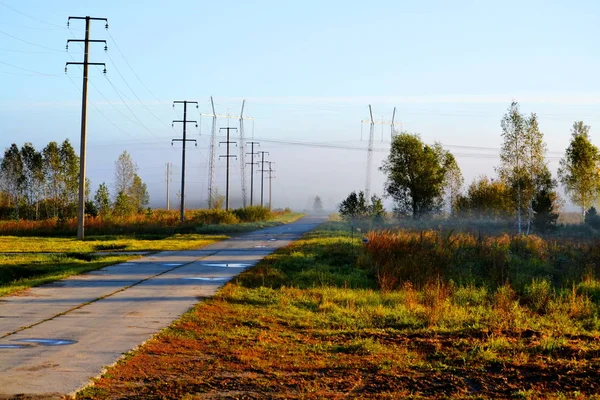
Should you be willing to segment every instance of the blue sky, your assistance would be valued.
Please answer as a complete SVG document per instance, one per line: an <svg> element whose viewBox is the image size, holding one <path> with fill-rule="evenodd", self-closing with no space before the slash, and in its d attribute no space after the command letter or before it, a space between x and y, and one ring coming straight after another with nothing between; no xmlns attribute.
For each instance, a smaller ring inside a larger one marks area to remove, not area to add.
<svg viewBox="0 0 600 400"><path fill-rule="evenodd" d="M263 140L262 149L270 152L277 171L274 183L275 205L302 207L319 193L331 207L350 191L364 188L366 152L356 150L312 147L269 142L275 140L361 147L361 119L367 118L369 104L373 105L375 119L390 119L393 107L397 107L397 127L420 133L426 142L440 141L456 154L468 182L481 173L493 175L500 138L500 119L512 100L519 100L523 112L537 112L548 143L551 168L555 169L568 142L570 125L580 119L592 126L592 140L600 123L600 60L596 42L600 34L600 4L592 1L373 1L368 3L348 1L214 1L84 1L0 0L0 109L2 146L29 141L41 149L48 141L69 139L78 147L81 70L73 65L65 76L64 62L81 60L82 48L73 43L68 53L64 51L66 39L83 36L83 21L74 21L69 31L65 26L68 15L109 18L108 33L101 22L92 23L91 37L108 40L108 54L98 44L92 45L91 62L107 62L107 77L95 67L90 72L89 151L89 175L95 186L102 181L112 182L114 160L123 149L129 151L140 167L140 175L148 184L155 204L160 206L165 187L165 162L174 163L173 186L177 187L181 165L179 144L172 147L169 139L181 136L180 127L171 128L171 119L181 119L181 109L171 107L172 100L198 100L200 113L210 112L209 96L214 96L218 114L238 114L242 99L247 99L246 114L256 119L246 123L246 134ZM193 111L191 115L200 121L199 129L189 128L199 144L188 153L188 204L195 206L205 199L207 151L210 120ZM374 166L378 166L387 149L378 125ZM381 193L384 177L374 168L372 192ZM240 167L234 162L233 182L239 182ZM223 162L218 164L218 182L224 181ZM389 126L383 136L389 138Z"/></svg>

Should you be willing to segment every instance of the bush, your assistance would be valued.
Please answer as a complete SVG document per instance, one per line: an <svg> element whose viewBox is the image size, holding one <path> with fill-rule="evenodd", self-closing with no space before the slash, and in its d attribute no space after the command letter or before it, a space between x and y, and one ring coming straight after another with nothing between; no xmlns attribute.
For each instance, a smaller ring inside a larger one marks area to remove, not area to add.
<svg viewBox="0 0 600 400"><path fill-rule="evenodd" d="M249 222L268 221L272 216L270 211L267 207L257 206L249 206L244 208L240 208L233 210L233 214L242 222Z"/></svg>
<svg viewBox="0 0 600 400"><path fill-rule="evenodd" d="M192 222L194 223L207 224L211 225L216 224L234 224L239 222L239 220L233 212L219 209L203 209L201 210L195 211L192 217Z"/></svg>

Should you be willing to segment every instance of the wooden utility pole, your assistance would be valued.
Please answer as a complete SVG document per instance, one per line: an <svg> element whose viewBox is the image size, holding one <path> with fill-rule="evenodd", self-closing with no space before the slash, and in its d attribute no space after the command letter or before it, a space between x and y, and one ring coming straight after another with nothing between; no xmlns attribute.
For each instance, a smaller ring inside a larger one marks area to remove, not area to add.
<svg viewBox="0 0 600 400"><path fill-rule="evenodd" d="M89 40L90 21L95 20L105 21L105 28L108 29L108 23L106 18L93 18L88 16L84 17L75 17L69 16L67 26L71 19L85 20L85 37L83 40L79 39L71 39L67 40L67 51L69 42L84 42L84 62L67 62L65 68L65 73L69 64L78 65L83 65L82 103L81 120L80 158L79 184L78 195L78 218L77 239L84 240L85 202L86 169L87 117L87 108L88 68L89 65L102 65L104 68L104 73L106 73L106 67L105 63L89 63L89 42L101 42L105 44L104 49L107 51L106 40Z"/></svg>
<svg viewBox="0 0 600 400"><path fill-rule="evenodd" d="M176 141L182 141L182 171L180 196L180 222L183 223L185 218L184 212L185 210L185 171L186 141L194 141L197 147L197 141L194 139L187 139L186 134L186 129L187 123L195 123L197 127L197 121L187 121L187 103L196 104L196 108L198 103L195 101L189 101L186 100L182 101L173 101L173 108L177 104L184 104L183 116L183 120L174 120L173 123L182 123L183 127L183 139L172 139L171 144Z"/></svg>

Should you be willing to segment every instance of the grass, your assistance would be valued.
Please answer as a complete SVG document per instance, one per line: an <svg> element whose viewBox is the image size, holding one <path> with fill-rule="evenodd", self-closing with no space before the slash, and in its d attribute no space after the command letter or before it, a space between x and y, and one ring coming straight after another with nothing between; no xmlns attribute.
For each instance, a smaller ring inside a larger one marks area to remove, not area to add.
<svg viewBox="0 0 600 400"><path fill-rule="evenodd" d="M124 252L146 252L173 251L199 248L227 238L226 234L251 231L268 226L273 226L291 222L300 218L302 214L283 212L274 212L270 221L196 226L196 230L203 233L148 233L104 235L89 235L83 242L73 238L42 236L0 236L0 296L12 294L28 288L132 259L138 257L134 255L118 254ZM22 222L13 224L22 227L30 223ZM33 223L30 234L36 230L37 225ZM221 214L218 210L212 214Z"/></svg>
<svg viewBox="0 0 600 400"><path fill-rule="evenodd" d="M304 399L339 398L450 398L461 399L506 398L545 399L600 398L600 304L588 293L598 293L599 282L590 276L568 287L559 287L540 279L533 279L520 291L507 284L459 284L437 277L421 284L404 281L390 290L380 291L376 269L364 261L368 255L359 238L340 223L330 221L290 246L279 250L223 287L215 297L196 306L171 326L114 366L92 386L76 395L80 399L142 398L146 399L255 398L300 398Z"/></svg>
<svg viewBox="0 0 600 400"><path fill-rule="evenodd" d="M169 236L143 235L137 237L99 236L80 241L72 238L22 237L0 236L0 285L0 296L14 293L28 288L125 261L139 257L135 255L119 254L119 252L154 252L158 251L192 249L199 248L226 238L225 236L191 234L185 235L177 234Z"/></svg>

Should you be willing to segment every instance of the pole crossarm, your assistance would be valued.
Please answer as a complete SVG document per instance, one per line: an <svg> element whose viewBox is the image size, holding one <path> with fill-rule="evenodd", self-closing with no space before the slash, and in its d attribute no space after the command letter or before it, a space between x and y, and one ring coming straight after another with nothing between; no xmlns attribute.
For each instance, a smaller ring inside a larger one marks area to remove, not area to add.
<svg viewBox="0 0 600 400"><path fill-rule="evenodd" d="M106 73L106 63L93 63L89 62L89 47L90 43L104 43L104 50L108 50L106 40L94 40L90 39L90 22L100 20L105 22L105 28L108 29L108 22L107 18L68 16L67 27L72 19L81 20L85 20L85 39L68 39L66 46L67 51L70 42L80 42L84 43L83 62L67 62L65 65L65 73L67 73L69 65L82 65L83 78L82 85L81 137L80 144L79 176L78 193L78 215L77 238L82 241L85 236L85 214L86 192L86 163L87 141L87 110L88 88L88 74L90 65L104 66L103 72Z"/></svg>

